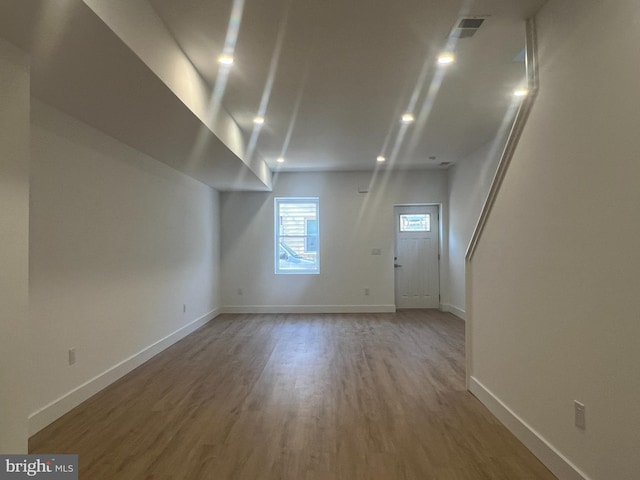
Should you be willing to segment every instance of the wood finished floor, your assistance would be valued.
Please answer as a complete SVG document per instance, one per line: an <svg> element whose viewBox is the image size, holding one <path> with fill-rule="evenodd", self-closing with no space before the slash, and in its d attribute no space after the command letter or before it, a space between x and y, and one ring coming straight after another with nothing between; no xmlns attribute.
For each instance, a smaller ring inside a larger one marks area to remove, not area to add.
<svg viewBox="0 0 640 480"><path fill-rule="evenodd" d="M31 438L30 453L78 453L81 480L184 480L271 479L302 480L364 479L503 480L556 479L553 475L464 388L464 324L453 315L429 310L391 314L323 315L222 315L115 383Z"/></svg>

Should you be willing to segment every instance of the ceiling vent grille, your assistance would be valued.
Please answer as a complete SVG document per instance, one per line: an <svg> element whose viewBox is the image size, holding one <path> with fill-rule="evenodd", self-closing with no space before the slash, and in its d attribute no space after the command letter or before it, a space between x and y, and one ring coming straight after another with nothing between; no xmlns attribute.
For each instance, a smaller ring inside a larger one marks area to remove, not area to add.
<svg viewBox="0 0 640 480"><path fill-rule="evenodd" d="M483 18L464 18L459 21L457 26L452 30L451 35L452 37L461 39L466 38L471 38L477 31L483 23L485 19Z"/></svg>

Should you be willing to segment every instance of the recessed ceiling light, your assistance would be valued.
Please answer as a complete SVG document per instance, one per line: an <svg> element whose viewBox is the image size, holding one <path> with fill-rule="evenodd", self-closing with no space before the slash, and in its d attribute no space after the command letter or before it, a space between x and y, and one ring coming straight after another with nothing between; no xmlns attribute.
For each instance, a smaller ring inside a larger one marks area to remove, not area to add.
<svg viewBox="0 0 640 480"><path fill-rule="evenodd" d="M518 97L522 97L527 96L529 92L528 91L527 89L518 89L513 92L514 97L515 96Z"/></svg>
<svg viewBox="0 0 640 480"><path fill-rule="evenodd" d="M402 123L407 124L414 122L414 116L410 113L406 113L402 115L401 119Z"/></svg>
<svg viewBox="0 0 640 480"><path fill-rule="evenodd" d="M384 156L380 155L376 158L377 162L383 162L387 159Z"/></svg>
<svg viewBox="0 0 640 480"><path fill-rule="evenodd" d="M234 57L230 55L226 54L223 54L218 57L218 61L220 64L227 65L232 65L234 62Z"/></svg>
<svg viewBox="0 0 640 480"><path fill-rule="evenodd" d="M437 59L438 64L447 65L452 63L456 60L455 59L454 55L450 53L444 53L440 55L439 55Z"/></svg>
<svg viewBox="0 0 640 480"><path fill-rule="evenodd" d="M285 161L284 157L280 157L276 159L277 163L284 163Z"/></svg>
<svg viewBox="0 0 640 480"><path fill-rule="evenodd" d="M264 124L265 120L264 117L260 116L257 116L253 119L253 123L259 125L260 125Z"/></svg>

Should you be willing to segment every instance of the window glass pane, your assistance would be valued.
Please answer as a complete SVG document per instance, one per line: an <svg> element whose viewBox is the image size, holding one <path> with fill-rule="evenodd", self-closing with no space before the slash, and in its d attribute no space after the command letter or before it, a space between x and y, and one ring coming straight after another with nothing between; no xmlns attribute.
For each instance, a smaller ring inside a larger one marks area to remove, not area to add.
<svg viewBox="0 0 640 480"><path fill-rule="evenodd" d="M275 270L277 274L296 273L308 273L315 274L319 273L319 241L318 198L275 198L275 244L276 248L275 255Z"/></svg>
<svg viewBox="0 0 640 480"><path fill-rule="evenodd" d="M430 220L430 214L400 214L400 231L403 232L426 231L431 231Z"/></svg>
<svg viewBox="0 0 640 480"><path fill-rule="evenodd" d="M317 219L313 218L314 219L306 219L306 228L305 232L306 236L305 243L305 253L312 253L317 252Z"/></svg>

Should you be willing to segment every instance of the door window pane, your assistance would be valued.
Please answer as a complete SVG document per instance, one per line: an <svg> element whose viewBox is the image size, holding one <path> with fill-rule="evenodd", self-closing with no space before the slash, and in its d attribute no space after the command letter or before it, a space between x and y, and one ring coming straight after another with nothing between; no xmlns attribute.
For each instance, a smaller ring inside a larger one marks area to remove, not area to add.
<svg viewBox="0 0 640 480"><path fill-rule="evenodd" d="M431 231L430 218L430 214L400 214L400 232L426 232Z"/></svg>

